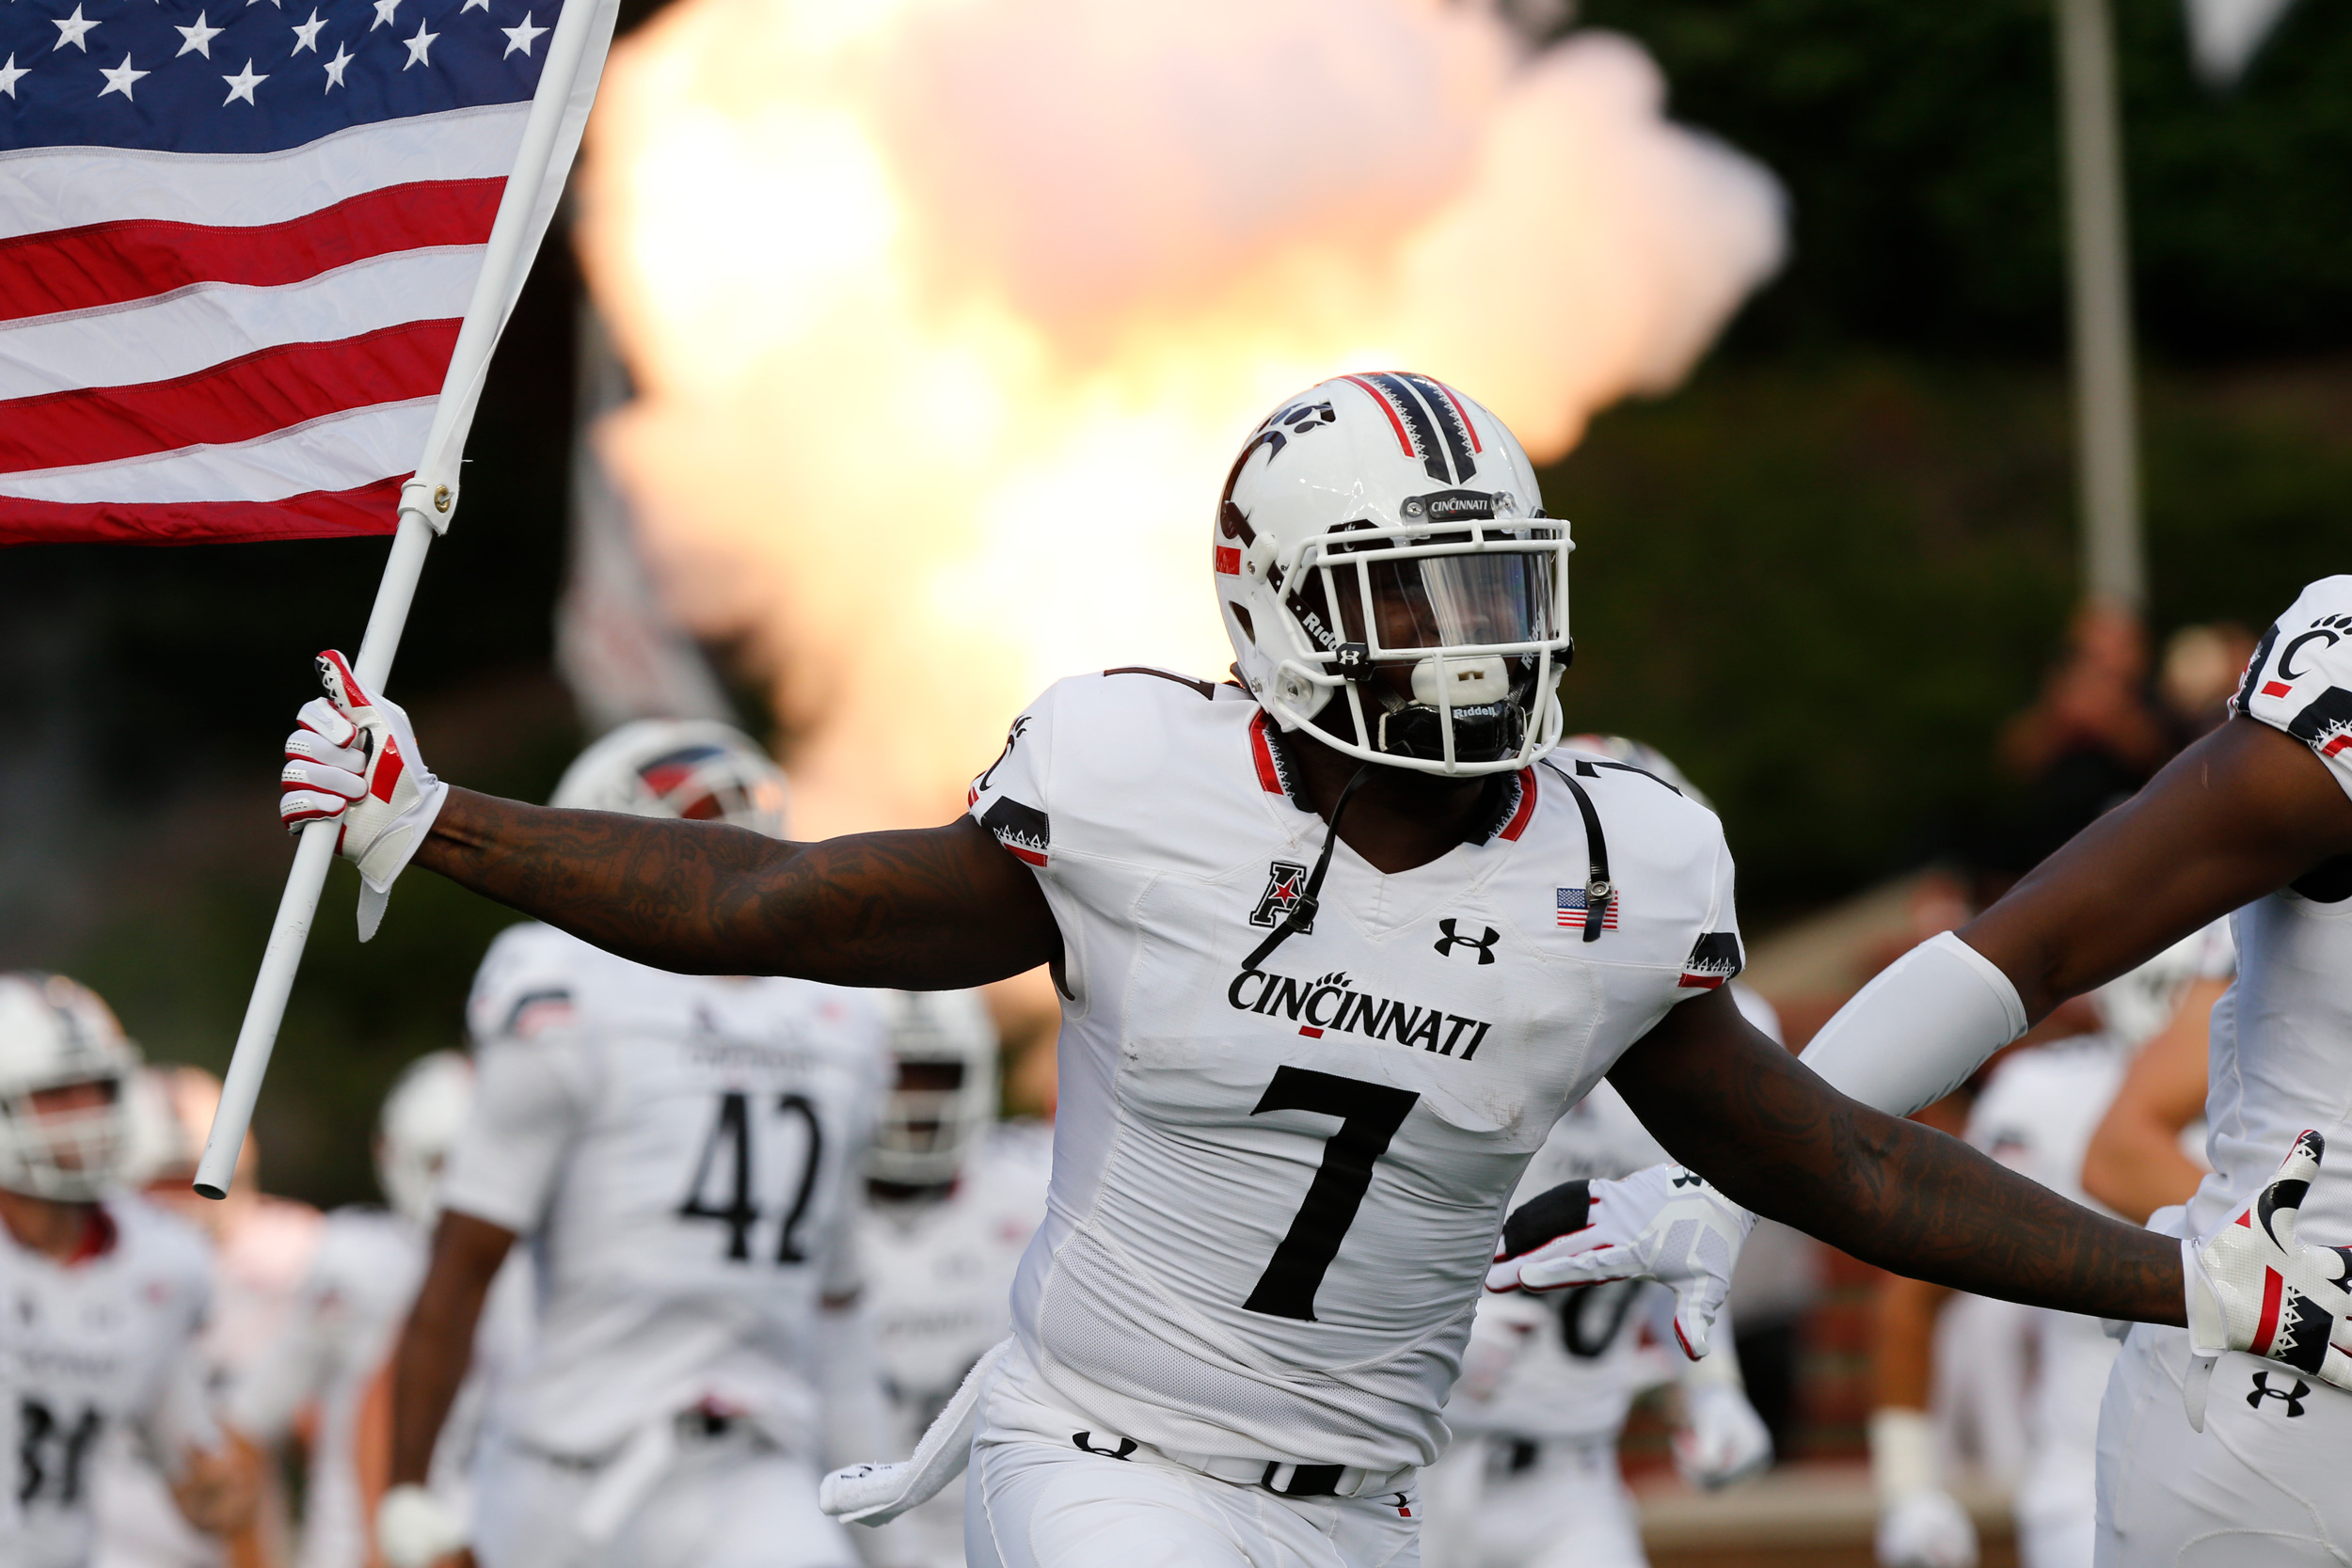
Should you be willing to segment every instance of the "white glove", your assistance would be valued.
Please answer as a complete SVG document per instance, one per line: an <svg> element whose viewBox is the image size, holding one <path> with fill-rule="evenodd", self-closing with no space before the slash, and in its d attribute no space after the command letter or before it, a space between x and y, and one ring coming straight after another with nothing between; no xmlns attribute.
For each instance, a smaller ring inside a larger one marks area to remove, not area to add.
<svg viewBox="0 0 2352 1568"><path fill-rule="evenodd" d="M287 737L281 782L280 819L294 832L315 820L340 820L339 852L358 863L362 880L358 929L361 942L372 938L381 920L390 886L424 838L446 798L448 787L423 766L405 710L387 700L367 695L339 652L319 654L317 664L327 696L306 704L297 716L299 727Z"/></svg>
<svg viewBox="0 0 2352 1568"><path fill-rule="evenodd" d="M1753 1213L1729 1201L1701 1177L1680 1165L1661 1164L1619 1180L1569 1182L1542 1193L1512 1212L1486 1282L1489 1291L1547 1290L1604 1283L1622 1278L1655 1278L1669 1286L1676 1293L1675 1331L1686 1355L1695 1361L1707 1354L1714 1320L1724 1301L1740 1248L1756 1220Z"/></svg>
<svg viewBox="0 0 2352 1568"><path fill-rule="evenodd" d="M966 1467L978 1420L979 1399L989 1377L1014 1343L1009 1338L991 1349L969 1370L955 1394L927 1430L909 1461L861 1464L832 1471L820 1481L818 1502L821 1513L849 1522L879 1527L933 1497Z"/></svg>
<svg viewBox="0 0 2352 1568"><path fill-rule="evenodd" d="M1875 1541L1877 1560L1882 1568L1975 1568L1979 1559L1977 1535L1968 1514L1949 1494L1934 1487L1905 1494L1885 1506L1881 1513Z"/></svg>
<svg viewBox="0 0 2352 1568"><path fill-rule="evenodd" d="M466 1545L463 1522L447 1503L421 1485L407 1483L390 1487L378 1502L375 1524L377 1548L389 1568L423 1568Z"/></svg>
<svg viewBox="0 0 2352 1568"><path fill-rule="evenodd" d="M1729 1383L1685 1384L1682 1390L1686 1423L1673 1433L1672 1448L1677 1467L1688 1482L1705 1489L1720 1488L1764 1469L1772 1462L1773 1447L1768 1429L1742 1392Z"/></svg>
<svg viewBox="0 0 2352 1568"><path fill-rule="evenodd" d="M2298 1212L2324 1155L2324 1139L2309 1129L2300 1134L2275 1179L2229 1222L2209 1237L2183 1242L2184 1271L2193 1364L2184 1392L2191 1425L2201 1432L2204 1397L2215 1356L2239 1350L2278 1362L2342 1387L2352 1388L2352 1326L2346 1326L2352 1305L2344 1286L2352 1273L2352 1250L2300 1243L2296 1233Z"/></svg>

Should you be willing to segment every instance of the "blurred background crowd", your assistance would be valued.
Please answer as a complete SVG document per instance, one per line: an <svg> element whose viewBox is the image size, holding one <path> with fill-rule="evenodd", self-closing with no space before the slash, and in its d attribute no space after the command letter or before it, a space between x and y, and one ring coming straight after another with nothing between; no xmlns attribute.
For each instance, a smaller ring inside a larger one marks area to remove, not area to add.
<svg viewBox="0 0 2352 1568"><path fill-rule="evenodd" d="M2145 603L2087 602L2080 562L2057 66L2047 0L1921 7L1835 0L1367 7L1363 37L1304 68L1218 55L1219 5L1075 30L1047 3L966 7L951 21L827 30L821 7L629 3L564 230L546 246L501 348L472 438L463 516L433 559L389 688L432 736L435 767L468 786L539 800L588 738L661 707L732 719L772 748L800 790L802 832L946 818L1013 708L1063 668L1150 660L1222 671L1198 545L1208 509L1194 450L1223 451L1301 363L1392 350L1492 403L1538 453L1549 509L1574 521L1576 663L1563 689L1570 730L1632 735L1671 755L1722 812L1738 860L1752 982L1797 1046L1883 963L1981 905L2216 722L2258 629L2351 547L2352 9L2296 5L2234 75L2201 59L2178 0L2119 0L2113 10L2137 369ZM222 1068L288 857L272 812L274 750L319 649L356 639L385 546L361 539L174 551L40 546L0 557L0 966L70 973L102 992L152 1061ZM332 880L255 1122L263 1190L321 1209L376 1196L365 1129L406 1064L462 1043L468 981L508 913L436 879L409 878L372 945L351 939L352 879ZM1863 1455L1880 1278L1788 1237L1755 1248L1738 1304L1749 1387L1787 1466ZM998 998L1009 1113L1052 1113L1051 1014L1017 985ZM1431 112L1406 153L1358 111L1402 92ZM1626 1463L1665 1472L1664 1423L1635 1419ZM1465 239L1484 242L1456 298L1439 282ZM2015 1462L1977 1440L1982 1480Z"/></svg>

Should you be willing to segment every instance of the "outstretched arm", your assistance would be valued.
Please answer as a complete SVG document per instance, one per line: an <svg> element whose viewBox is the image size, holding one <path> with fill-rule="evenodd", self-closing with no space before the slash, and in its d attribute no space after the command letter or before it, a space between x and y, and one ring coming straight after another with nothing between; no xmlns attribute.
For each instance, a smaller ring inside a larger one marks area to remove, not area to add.
<svg viewBox="0 0 2352 1568"><path fill-rule="evenodd" d="M2122 974L2201 927L2299 878L2321 862L2352 850L2352 800L2304 742L2255 720L2239 716L2185 751L2135 797L2083 830L1958 935L2010 976L2030 1020L2039 1020L2058 1003Z"/></svg>
<svg viewBox="0 0 2352 1568"><path fill-rule="evenodd" d="M1741 1019L1725 991L1672 1007L1664 1021L1625 1053L1608 1076L1642 1121L1680 1162L1708 1178L1733 1199L1894 1272L1968 1291L2096 1316L2178 1324L2185 1320L2179 1242L2093 1214L1942 1133L1845 1099Z"/></svg>
<svg viewBox="0 0 2352 1568"><path fill-rule="evenodd" d="M786 843L725 826L532 806L453 788L414 860L468 888L624 957L675 973L787 974L850 986L939 989L972 987L1059 959L1059 931L1034 875L969 817L936 829L859 834L816 843Z"/></svg>

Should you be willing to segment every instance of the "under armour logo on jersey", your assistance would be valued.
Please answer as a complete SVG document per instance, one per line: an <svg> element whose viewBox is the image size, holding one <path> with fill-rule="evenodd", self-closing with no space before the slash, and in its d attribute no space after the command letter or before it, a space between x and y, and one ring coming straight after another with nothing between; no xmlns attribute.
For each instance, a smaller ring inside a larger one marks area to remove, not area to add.
<svg viewBox="0 0 2352 1568"><path fill-rule="evenodd" d="M1457 933L1455 917L1446 917L1438 922L1443 934L1434 945L1438 955L1450 957L1456 945L1474 949L1477 953L1477 962L1483 966L1496 961L1492 949L1501 935L1494 927L1485 927L1483 937L1470 937Z"/></svg>
<svg viewBox="0 0 2352 1568"><path fill-rule="evenodd" d="M1672 1180L1671 1185L1676 1188L1692 1187L1703 1187L1705 1182L1703 1178L1686 1169L1678 1169L1677 1173Z"/></svg>
<svg viewBox="0 0 2352 1568"><path fill-rule="evenodd" d="M2304 1414L2303 1400L2311 1391L2310 1386L2299 1378L2296 1380L2292 1390L2274 1388L2269 1386L2269 1374L2265 1371L2256 1371L2253 1375L2254 1387L2246 1398L2249 1407L2259 1410L2265 1399L2282 1400L2286 1404L2286 1414L2289 1418L2298 1418Z"/></svg>
<svg viewBox="0 0 2352 1568"><path fill-rule="evenodd" d="M1115 1448L1097 1448L1090 1446L1089 1440L1092 1434L1090 1431L1083 1431L1073 1433L1073 1443L1080 1451L1126 1462L1139 1446L1134 1439L1120 1437Z"/></svg>
<svg viewBox="0 0 2352 1568"><path fill-rule="evenodd" d="M1309 867L1301 863L1276 861L1269 863L1268 880L1248 921L1253 927L1271 927L1294 910L1304 895ZM1310 920L1297 928L1298 934L1311 934L1313 923Z"/></svg>

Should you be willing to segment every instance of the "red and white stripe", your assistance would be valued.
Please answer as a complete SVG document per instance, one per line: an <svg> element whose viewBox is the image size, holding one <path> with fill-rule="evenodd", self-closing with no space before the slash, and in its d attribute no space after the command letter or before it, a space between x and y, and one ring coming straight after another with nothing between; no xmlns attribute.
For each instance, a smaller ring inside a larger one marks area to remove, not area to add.
<svg viewBox="0 0 2352 1568"><path fill-rule="evenodd" d="M187 155L88 148L34 150L0 157L0 544L68 539L161 542L314 537L390 531L399 485L418 462L531 104L524 102L365 124L277 154Z"/></svg>

